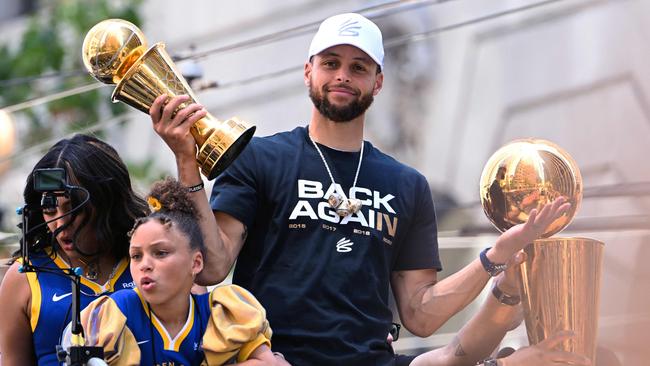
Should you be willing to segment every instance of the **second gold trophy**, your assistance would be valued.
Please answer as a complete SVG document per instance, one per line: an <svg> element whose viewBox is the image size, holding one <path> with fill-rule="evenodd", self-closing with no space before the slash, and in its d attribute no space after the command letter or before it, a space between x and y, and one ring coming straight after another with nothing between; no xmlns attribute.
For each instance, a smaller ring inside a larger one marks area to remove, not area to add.
<svg viewBox="0 0 650 366"><path fill-rule="evenodd" d="M83 43L82 56L85 67L96 79L105 84L117 84L112 96L112 102L121 101L148 114L150 106L159 95L166 94L172 97L179 95L189 95L191 99L188 103L182 105L181 108L197 100L189 85L179 71L166 51L163 43L158 43L147 49L146 40L141 30L132 23L119 19L109 19L96 24L87 34ZM215 178L236 158L253 136L256 127L234 118L223 122L208 113L205 117L196 122L190 130L198 146L197 160L202 173L209 179Z"/></svg>

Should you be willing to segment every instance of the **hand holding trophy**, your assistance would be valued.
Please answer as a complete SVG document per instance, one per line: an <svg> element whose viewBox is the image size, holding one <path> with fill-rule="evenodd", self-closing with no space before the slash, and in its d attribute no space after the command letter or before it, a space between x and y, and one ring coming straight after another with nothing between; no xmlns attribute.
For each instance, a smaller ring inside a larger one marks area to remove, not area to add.
<svg viewBox="0 0 650 366"><path fill-rule="evenodd" d="M179 107L183 108L197 100L187 82L178 70L165 50L164 44L158 43L147 49L145 37L137 27L131 23L120 19L109 19L96 24L87 34L83 43L82 57L85 67L94 78L105 84L117 84L112 96L112 102L121 101L148 114L149 110L157 96L165 94L172 98L179 95L189 95L190 100ZM236 158L253 136L255 128L235 118L222 122L209 113L194 124L190 131L198 147L197 161L203 174L210 179L215 178Z"/></svg>
<svg viewBox="0 0 650 366"><path fill-rule="evenodd" d="M573 331L576 335L573 339L563 341L560 346L564 351L576 353L588 357L595 365L595 357L601 268L604 243L586 238L549 238L554 234L565 228L575 216L582 199L582 179L576 163L565 151L551 142L539 139L526 139L510 142L494 153L485 166L481 176L480 188L481 202L485 213L497 229L505 231L516 225L527 222L533 209L537 210L559 197L564 197L572 205L567 212L553 221L541 236L545 239L538 239L524 249L527 257L520 271L523 305L528 338L531 345L537 344L563 330Z"/></svg>

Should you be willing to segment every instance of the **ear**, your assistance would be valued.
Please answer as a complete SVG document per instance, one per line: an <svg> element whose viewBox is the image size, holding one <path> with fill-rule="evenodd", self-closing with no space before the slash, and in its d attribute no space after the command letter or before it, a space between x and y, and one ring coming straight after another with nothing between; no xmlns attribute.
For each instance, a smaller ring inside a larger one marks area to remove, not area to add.
<svg viewBox="0 0 650 366"><path fill-rule="evenodd" d="M311 62L306 62L304 66L304 84L308 87L310 87L311 81L310 82L312 69L313 66Z"/></svg>
<svg viewBox="0 0 650 366"><path fill-rule="evenodd" d="M192 266L191 270L194 277L196 277L196 275L202 271L204 263L202 254L200 251L196 251L192 256Z"/></svg>
<svg viewBox="0 0 650 366"><path fill-rule="evenodd" d="M375 84L373 88L373 96L374 96L378 95L383 85L384 76L383 72L380 72L380 73L376 75L376 79Z"/></svg>

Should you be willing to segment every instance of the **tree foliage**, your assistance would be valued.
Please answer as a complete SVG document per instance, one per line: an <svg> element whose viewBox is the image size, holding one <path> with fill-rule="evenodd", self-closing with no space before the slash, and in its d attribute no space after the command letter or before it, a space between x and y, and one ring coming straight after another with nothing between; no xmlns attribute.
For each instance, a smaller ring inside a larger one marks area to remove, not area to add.
<svg viewBox="0 0 650 366"><path fill-rule="evenodd" d="M137 25L141 25L141 18L138 11L143 0L121 1L99 0L42 0L38 11L29 17L27 26L18 44L0 43L0 106L8 106L75 87L88 84L94 81L84 70L81 58L81 48L86 32L95 24L102 20L110 18L119 18L127 20ZM49 102L44 106L21 110L31 122L28 133L21 137L21 142L27 146L52 136L56 131L70 132L91 126L100 120L123 112L125 107L120 104L111 104L110 99L111 88L102 89L75 95Z"/></svg>

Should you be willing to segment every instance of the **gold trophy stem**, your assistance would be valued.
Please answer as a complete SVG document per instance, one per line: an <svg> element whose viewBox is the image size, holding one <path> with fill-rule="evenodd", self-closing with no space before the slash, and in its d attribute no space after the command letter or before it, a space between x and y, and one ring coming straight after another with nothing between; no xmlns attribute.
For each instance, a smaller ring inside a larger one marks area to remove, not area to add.
<svg viewBox="0 0 650 366"><path fill-rule="evenodd" d="M171 97L182 95L189 95L191 100L181 106L182 107L197 101L190 87L165 50L163 43L157 43L146 51L140 58L135 61L115 88L112 97L113 102L121 101L147 114L156 97L165 94ZM195 123L191 129L191 133L198 146L197 161L203 174L212 180L219 174L236 158L253 136L256 127L235 118L223 122L208 113L205 117Z"/></svg>
<svg viewBox="0 0 650 366"><path fill-rule="evenodd" d="M521 266L522 294L526 327L530 344L534 345L561 330L573 330L576 334L576 338L562 343L563 350L587 356L595 365L602 258L604 244L596 240L584 238L549 238L537 240L524 249L527 255L527 261Z"/></svg>

